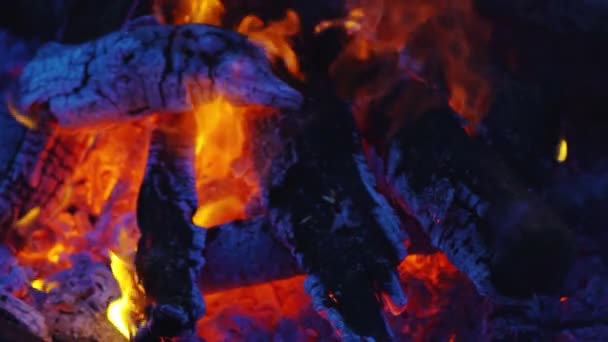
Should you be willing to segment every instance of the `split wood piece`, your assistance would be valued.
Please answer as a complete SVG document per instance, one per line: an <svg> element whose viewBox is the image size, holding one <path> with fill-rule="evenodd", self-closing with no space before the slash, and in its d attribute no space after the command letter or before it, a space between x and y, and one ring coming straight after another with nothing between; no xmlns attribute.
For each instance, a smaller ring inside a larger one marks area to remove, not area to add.
<svg viewBox="0 0 608 342"><path fill-rule="evenodd" d="M32 342L51 341L51 340L44 316L35 308L31 306L9 293L4 291L0 291L0 341L23 341Z"/></svg>
<svg viewBox="0 0 608 342"><path fill-rule="evenodd" d="M0 129L3 133L0 137L0 223L2 240L6 240L10 236L13 247L18 247L23 237L28 235L28 227L12 228L16 221L21 218L35 208L39 206L41 212L59 200L62 187L66 182L83 155L90 141L88 136L81 134L61 134L50 126L42 125L36 129L28 129L20 124L4 111L0 111Z"/></svg>
<svg viewBox="0 0 608 342"><path fill-rule="evenodd" d="M269 212L274 229L277 235L290 249L303 269L309 276L306 282L306 290L311 296L316 309L325 315L346 340L373 339L381 341L391 339L382 310L381 296L385 298L391 308L398 312L407 304L394 269L405 253L398 221L391 209L380 196L373 197L362 183L352 156L358 153L360 144L355 134L354 122L348 108L331 95L324 95L310 102L313 107L305 111L311 120L302 132L294 138L298 162L289 169L283 182L270 191ZM319 94L332 94L331 90L320 86Z"/></svg>
<svg viewBox="0 0 608 342"><path fill-rule="evenodd" d="M452 263L470 278L482 294L496 296L526 297L538 293L549 293L560 289L573 257L573 242L571 232L553 212L515 178L505 163L492 151L477 141L469 137L461 127L459 118L447 107L427 112L405 125L392 140L385 160L384 181L394 191L387 196L398 200L398 208L417 219L433 245L446 254Z"/></svg>
<svg viewBox="0 0 608 342"><path fill-rule="evenodd" d="M158 24L130 28L124 31L115 32L93 41L79 45L66 45L50 43L41 48L33 59L25 67L19 81L18 110L34 120L46 119L67 127L119 122L157 113L164 114L191 112L196 102L222 96L234 104L253 104L290 109L299 108L302 98L299 93L272 74L271 67L262 50L247 40L247 38L232 31L206 25L194 24L175 26Z"/></svg>
<svg viewBox="0 0 608 342"><path fill-rule="evenodd" d="M290 252L285 246L272 235L272 228L266 216L231 223L207 230L206 247L204 253L206 263L199 278L199 284L206 294L233 288L257 284L291 277L302 273Z"/></svg>
<svg viewBox="0 0 608 342"><path fill-rule="evenodd" d="M148 324L137 333L136 341L160 340L165 337L188 336L195 336L194 331L197 320L204 314L205 308L204 302L196 282L200 270L204 263L202 254L205 244L205 230L193 224L192 218L198 206L195 188L194 165L194 150L195 132L194 117L191 113L168 115L159 120L158 127L153 131L145 175L138 199L137 212L137 222L141 233L135 263L138 276L142 283L147 297L154 303L148 317Z"/></svg>
<svg viewBox="0 0 608 342"><path fill-rule="evenodd" d="M48 282L57 285L47 293L41 311L45 318L54 341L95 341L99 342L112 341L127 341L107 319L107 309L110 303L121 296L119 287L108 265L102 262L94 262L85 257L74 260L73 268L57 273L49 278Z"/></svg>

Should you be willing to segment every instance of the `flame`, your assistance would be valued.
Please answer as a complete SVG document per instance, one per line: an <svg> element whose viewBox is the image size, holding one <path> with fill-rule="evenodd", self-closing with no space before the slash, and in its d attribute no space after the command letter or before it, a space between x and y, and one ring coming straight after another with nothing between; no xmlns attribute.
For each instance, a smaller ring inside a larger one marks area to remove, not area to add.
<svg viewBox="0 0 608 342"><path fill-rule="evenodd" d="M423 80L435 88L444 83L448 93L448 102L452 108L468 120L474 129L488 109L493 95L489 80L482 68L491 31L490 25L477 14L472 1L422 0L348 0L347 7L351 9L344 19L324 21L316 26L315 31L319 33L331 27L342 27L352 36L350 42L332 66L332 70L340 69L344 65L349 65L351 59L366 61L375 56L398 54L405 63L400 63L394 73ZM385 92L390 91L390 82L385 82ZM441 68L441 75L436 75L433 71Z"/></svg>
<svg viewBox="0 0 608 342"><path fill-rule="evenodd" d="M237 27L238 32L248 36L248 38L262 46L268 57L272 62L282 61L290 73L295 77L303 81L304 75L301 73L297 57L291 46L289 38L298 34L300 30L300 22L299 17L295 11L288 10L284 19L274 22L270 22L266 27L260 18L251 15L244 18Z"/></svg>
<svg viewBox="0 0 608 342"><path fill-rule="evenodd" d="M568 144L566 139L562 138L561 138L558 144L556 156L556 160L560 163L562 163L566 161L568 156Z"/></svg>
<svg viewBox="0 0 608 342"><path fill-rule="evenodd" d="M191 0L190 3L191 6L183 21L187 22L204 23L211 25L221 25L222 19L224 12L224 6L220 0Z"/></svg>
<svg viewBox="0 0 608 342"><path fill-rule="evenodd" d="M38 207L35 207L30 210L19 219L18 219L14 225L17 229L28 227L34 224L40 215L40 207L36 206Z"/></svg>
<svg viewBox="0 0 608 342"><path fill-rule="evenodd" d="M132 298L138 295L137 291L138 285L135 280L134 271L134 267L120 258L112 252L110 252L111 268L113 274L119 285L121 293L121 297L109 304L107 311L107 318L118 330L122 335L129 339L137 333L137 326L133 317L133 313L138 311L135 303L134 305Z"/></svg>
<svg viewBox="0 0 608 342"><path fill-rule="evenodd" d="M211 227L231 220L245 218L246 204L258 193L257 177L253 171L252 162L248 155L248 149L251 138L248 134L247 119L249 114L247 108L234 106L223 98L219 98L211 102L201 105L195 110L197 128L196 149L196 180L200 205L193 218L195 224L205 227Z"/></svg>
<svg viewBox="0 0 608 342"><path fill-rule="evenodd" d="M164 22L168 13L172 24L201 23L218 26L221 25L225 10L221 0L181 0L173 1L163 0L154 0L153 7L156 17L162 22Z"/></svg>

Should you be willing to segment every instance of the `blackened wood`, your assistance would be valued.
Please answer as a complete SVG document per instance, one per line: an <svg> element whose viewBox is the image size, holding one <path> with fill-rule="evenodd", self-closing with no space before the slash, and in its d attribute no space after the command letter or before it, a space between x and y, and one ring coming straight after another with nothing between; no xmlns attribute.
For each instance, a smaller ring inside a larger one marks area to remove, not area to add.
<svg viewBox="0 0 608 342"><path fill-rule="evenodd" d="M256 284L290 277L301 273L300 269L290 251L272 235L272 227L265 216L231 223L210 229L207 233L206 247L204 253L206 263L199 279L199 284L205 293L226 290L232 288Z"/></svg>
<svg viewBox="0 0 608 342"><path fill-rule="evenodd" d="M192 218L198 206L195 189L194 166L194 154L195 128L193 115L185 114L176 114L160 120L158 128L153 132L145 175L138 199L137 212L137 222L141 232L136 259L137 273L143 284L147 296L153 303L147 326L138 333L137 340L159 340L163 337L172 337L184 334L193 335L196 321L203 315L205 309L204 302L196 282L199 271L204 263L202 253L205 243L205 230L193 224Z"/></svg>
<svg viewBox="0 0 608 342"><path fill-rule="evenodd" d="M10 239L13 246L18 248L23 236L27 235L28 231L18 231L11 228L13 224L35 207L40 207L42 212L56 201L63 186L86 151L90 141L88 134L69 134L60 133L51 126L44 125L35 129L29 129L16 122L7 112L0 110L0 129L7 134L0 135L0 158L3 162L0 174L0 235L3 240Z"/></svg>
<svg viewBox="0 0 608 342"><path fill-rule="evenodd" d="M360 145L355 133L354 123L348 107L337 100L328 89L316 83L319 96L313 100L305 111L310 121L302 133L295 138L298 161L287 173L284 182L270 191L270 213L273 225L282 240L290 248L309 277L306 283L306 288L318 310L326 313L328 318L347 340L366 337L372 337L379 341L391 339L382 312L380 293L385 292L402 306L405 298L395 286L394 268L404 254L396 222L390 212L386 212L370 195L359 177L353 155L358 153Z"/></svg>
<svg viewBox="0 0 608 342"><path fill-rule="evenodd" d="M93 262L85 257L75 259L72 268L58 273L50 277L47 281L56 283L57 287L52 288L46 296L41 311L45 318L54 341L94 341L98 342L115 341L127 341L114 326L107 320L107 309L110 303L122 296L119 287L108 265L102 262Z"/></svg>
<svg viewBox="0 0 608 342"><path fill-rule="evenodd" d="M0 291L0 341L6 342L19 341L37 342L44 341L50 341L50 335L44 318L40 312L31 306L7 292Z"/></svg>
<svg viewBox="0 0 608 342"><path fill-rule="evenodd" d="M386 178L403 201L402 209L418 220L434 245L448 256L451 262L469 277L483 294L526 297L538 293L552 292L560 289L573 258L573 243L571 233L560 219L536 196L522 185L496 153L469 137L461 127L457 115L447 107L428 112L402 128L394 139L387 155Z"/></svg>

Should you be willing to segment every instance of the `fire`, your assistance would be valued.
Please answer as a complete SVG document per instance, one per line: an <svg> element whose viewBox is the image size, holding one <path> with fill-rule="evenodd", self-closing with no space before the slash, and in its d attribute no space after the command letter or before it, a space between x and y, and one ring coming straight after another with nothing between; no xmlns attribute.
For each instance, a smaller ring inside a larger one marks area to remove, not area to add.
<svg viewBox="0 0 608 342"><path fill-rule="evenodd" d="M247 154L247 148L251 137L248 136L247 123L248 109L241 107L236 107L221 97L211 102L200 106L195 111L197 128L196 151L196 176L200 205L193 219L195 224L206 227L211 227L231 220L245 218L245 206L258 191L255 174L251 175L253 169ZM250 177L241 177L248 173Z"/></svg>
<svg viewBox="0 0 608 342"><path fill-rule="evenodd" d="M204 23L212 25L220 25L224 11L224 7L220 0L193 0L189 2L191 6L184 19L184 22L189 22Z"/></svg>
<svg viewBox="0 0 608 342"><path fill-rule="evenodd" d="M345 19L325 21L317 25L316 32L321 32L331 27L342 26L351 36L351 41L334 63L332 71L353 59L363 61L375 56L399 54L403 63L398 66L400 75L421 79L435 87L444 83L449 95L448 101L452 108L466 118L474 129L489 107L492 91L489 80L479 66L484 64L485 48L490 37L491 27L477 15L473 5L473 1L419 0L404 1L400 0L378 0L358 1L346 1L350 11ZM442 72L441 78L431 72L440 68ZM419 71L418 65L425 66Z"/></svg>
<svg viewBox="0 0 608 342"><path fill-rule="evenodd" d="M220 26L225 10L221 0L179 0L175 1L159 0L155 0L153 6L156 17L162 22L167 21L166 15L170 16L170 22L174 24L201 23Z"/></svg>
<svg viewBox="0 0 608 342"><path fill-rule="evenodd" d="M132 299L137 293L138 285L135 280L134 271L132 262L126 262L110 251L111 269L113 274L119 285L121 293L121 297L109 304L107 311L107 318L128 340L137 333L137 327L132 317L133 312L138 312Z"/></svg>
<svg viewBox="0 0 608 342"><path fill-rule="evenodd" d="M237 31L245 35L250 39L263 47L269 59L273 62L282 61L290 73L298 79L303 80L304 76L299 69L299 63L296 55L291 46L289 38L299 33L300 29L300 21L296 12L289 10L283 20L272 22L266 26L262 20L255 16L248 16L243 19L237 27Z"/></svg>
<svg viewBox="0 0 608 342"><path fill-rule="evenodd" d="M562 163L566 161L568 156L568 144L566 139L562 138L561 138L559 142L557 147L556 160L560 163Z"/></svg>
<svg viewBox="0 0 608 342"><path fill-rule="evenodd" d="M304 294L304 276L297 276L292 278L256 285L233 289L212 294L205 294L205 300L207 307L207 313L198 323L197 328L199 336L209 341L242 340L247 340L253 330L263 331L272 336L278 325L282 322L289 320L297 322L311 307L310 298ZM250 318L250 323L242 324L240 317ZM308 340L315 340L312 335Z"/></svg>

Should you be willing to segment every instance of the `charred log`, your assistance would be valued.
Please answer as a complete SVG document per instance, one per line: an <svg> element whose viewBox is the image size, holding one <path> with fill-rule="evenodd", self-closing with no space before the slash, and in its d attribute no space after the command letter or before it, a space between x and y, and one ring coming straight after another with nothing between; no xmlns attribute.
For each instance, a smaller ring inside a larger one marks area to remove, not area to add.
<svg viewBox="0 0 608 342"><path fill-rule="evenodd" d="M0 172L0 232L3 240L10 239L13 246L18 248L24 236L29 235L28 226L12 228L14 223L35 208L42 212L56 201L61 193L61 189L86 150L89 141L87 136L83 134L61 134L50 126L42 126L36 129L28 129L17 122L5 112L0 112L0 126L2 131L7 133L1 135L0 161L3 168Z"/></svg>
<svg viewBox="0 0 608 342"><path fill-rule="evenodd" d="M266 217L260 217L248 220L236 222L210 229L207 233L206 247L204 253L206 263L199 278L199 282L203 290L207 293L287 278L301 273L295 260L288 249L277 240L272 234L272 228Z"/></svg>
<svg viewBox="0 0 608 342"><path fill-rule="evenodd" d="M58 273L49 278L49 282L57 285L47 294L41 311L45 318L54 341L125 341L125 339L106 318L108 305L114 300L120 298L120 290L109 267L104 263L96 263L85 258L76 261L72 268Z"/></svg>
<svg viewBox="0 0 608 342"><path fill-rule="evenodd" d="M31 306L7 292L0 291L0 341L23 341L32 342L51 341L49 331L44 318L40 312Z"/></svg>
<svg viewBox="0 0 608 342"><path fill-rule="evenodd" d="M324 313L346 340L362 338L374 338L378 340L387 340L391 338L382 313L382 304L379 298L383 295L397 312L407 302L395 276L395 266L405 254L396 219L384 201L375 202L360 181L352 155L359 152L354 123L347 107L331 96L318 98L306 112L311 118L304 132L295 138L295 149L299 161L289 169L283 182L270 192L270 215L274 228L282 241L289 247L309 277L306 283L307 292L311 295L316 309ZM314 103L323 103L322 109Z"/></svg>
<svg viewBox="0 0 608 342"><path fill-rule="evenodd" d="M556 215L532 193L521 184L505 164L490 150L469 137L461 127L457 115L448 108L428 112L404 126L394 138L389 148L384 175L400 200L399 207L418 220L434 246L446 253L452 263L468 276L475 284L480 292L486 294L525 297L538 293L550 293L560 289L573 257L573 246L570 232Z"/></svg>
<svg viewBox="0 0 608 342"><path fill-rule="evenodd" d="M194 167L194 132L193 116L176 114L160 121L159 126L153 133L145 176L140 191L137 208L137 220L141 233L136 259L137 273L142 282L148 298L154 303L148 317L150 323L138 333L136 340L146 341L183 335L193 336L195 323L203 314L205 310L203 299L196 283L198 273L204 263L202 253L205 243L205 230L193 224L192 218L197 208L197 196L195 190Z"/></svg>

